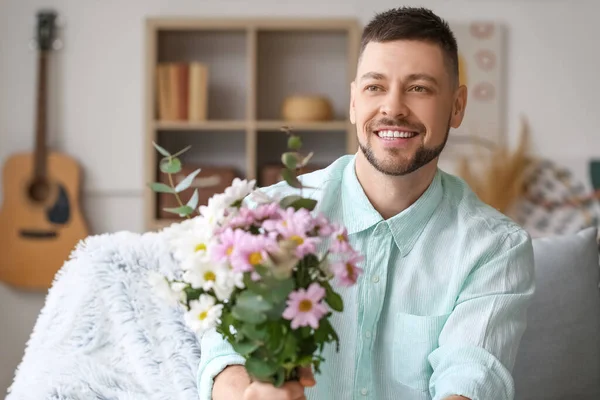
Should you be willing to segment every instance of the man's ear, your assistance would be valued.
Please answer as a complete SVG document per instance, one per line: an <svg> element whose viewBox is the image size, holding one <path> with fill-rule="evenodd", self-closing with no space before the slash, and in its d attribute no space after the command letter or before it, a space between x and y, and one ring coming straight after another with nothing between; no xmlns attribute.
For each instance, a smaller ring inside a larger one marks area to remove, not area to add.
<svg viewBox="0 0 600 400"><path fill-rule="evenodd" d="M456 129L460 126L464 117L466 107L467 103L468 91L466 85L461 85L457 90L455 96L452 113L451 122L451 126Z"/></svg>
<svg viewBox="0 0 600 400"><path fill-rule="evenodd" d="M350 92L350 100L349 115L351 123L354 124L356 123L355 108L355 94L356 86L355 81L351 81Z"/></svg>

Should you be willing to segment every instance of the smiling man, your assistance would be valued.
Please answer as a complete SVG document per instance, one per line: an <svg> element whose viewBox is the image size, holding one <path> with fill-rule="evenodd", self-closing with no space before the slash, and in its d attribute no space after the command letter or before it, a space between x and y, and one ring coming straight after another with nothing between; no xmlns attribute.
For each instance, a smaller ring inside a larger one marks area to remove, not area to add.
<svg viewBox="0 0 600 400"><path fill-rule="evenodd" d="M339 354L327 347L322 373L313 378L309 371L300 382L289 382L282 388L250 381L242 365L245 361L215 332L206 333L201 340L202 361L197 375L201 400L215 399L326 400L338 399L415 400L513 400L514 386L511 372L526 323L526 311L534 291L532 243L528 234L510 219L482 203L463 181L439 169L438 161L451 129L461 125L467 102L467 89L459 84L457 43L448 25L429 10L418 8L397 8L379 14L364 29L356 79L351 83L350 119L356 126L359 150L355 155L341 157L325 169L302 176L303 184L317 189L302 194L319 200L318 210L347 228L352 245L365 256L363 274L355 286L341 290L346 307L343 313L334 315L332 321L342 340ZM269 193L291 194L295 190L282 183L264 189Z"/></svg>

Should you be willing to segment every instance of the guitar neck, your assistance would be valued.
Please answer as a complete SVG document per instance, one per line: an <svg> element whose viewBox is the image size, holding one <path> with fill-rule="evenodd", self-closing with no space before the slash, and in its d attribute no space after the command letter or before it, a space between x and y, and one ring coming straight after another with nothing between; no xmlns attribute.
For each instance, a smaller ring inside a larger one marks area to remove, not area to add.
<svg viewBox="0 0 600 400"><path fill-rule="evenodd" d="M47 52L43 50L39 52L38 59L37 99L36 122L35 151L34 173L36 178L43 180L46 176L47 140L47 113L46 106L47 84L47 65L48 59Z"/></svg>

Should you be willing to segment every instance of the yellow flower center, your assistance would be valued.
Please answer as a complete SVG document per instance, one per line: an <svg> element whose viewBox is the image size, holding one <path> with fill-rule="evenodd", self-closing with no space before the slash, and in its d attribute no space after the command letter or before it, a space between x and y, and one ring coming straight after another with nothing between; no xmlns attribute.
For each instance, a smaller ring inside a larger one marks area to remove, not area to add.
<svg viewBox="0 0 600 400"><path fill-rule="evenodd" d="M216 276L214 272L210 271L206 271L204 275L204 280L207 281L214 281L216 280Z"/></svg>
<svg viewBox="0 0 600 400"><path fill-rule="evenodd" d="M347 263L346 266L347 272L350 279L354 279L354 267L351 263Z"/></svg>
<svg viewBox="0 0 600 400"><path fill-rule="evenodd" d="M262 261L262 257L261 253L257 252L253 252L255 253L251 253L249 257L249 263L254 266L260 264Z"/></svg>
<svg viewBox="0 0 600 400"><path fill-rule="evenodd" d="M195 250L196 252L201 251L206 251L207 248L205 244L203 243L199 243L201 244L196 245Z"/></svg>
<svg viewBox="0 0 600 400"><path fill-rule="evenodd" d="M302 300L299 304L299 311L304 312L308 312L312 309L313 303L312 305L312 301L305 299L306 300Z"/></svg>
<svg viewBox="0 0 600 400"><path fill-rule="evenodd" d="M199 314L198 319L202 321L203 320L207 318L208 314L208 312L207 311L203 311L203 312Z"/></svg>
<svg viewBox="0 0 600 400"><path fill-rule="evenodd" d="M233 246L230 246L231 247L227 248L226 253L229 257L232 254L233 250Z"/></svg>
<svg viewBox="0 0 600 400"><path fill-rule="evenodd" d="M295 242L298 244L296 245L302 245L304 243L304 239L301 237L297 235L295 235L290 238L290 239Z"/></svg>
<svg viewBox="0 0 600 400"><path fill-rule="evenodd" d="M346 237L342 234L340 234L337 236L337 240L341 242L342 242L346 241Z"/></svg>

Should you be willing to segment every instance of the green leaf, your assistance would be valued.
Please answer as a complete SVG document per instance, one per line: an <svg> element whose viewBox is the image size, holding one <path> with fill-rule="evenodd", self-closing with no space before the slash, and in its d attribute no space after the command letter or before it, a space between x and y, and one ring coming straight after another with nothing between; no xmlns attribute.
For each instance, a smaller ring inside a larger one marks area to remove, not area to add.
<svg viewBox="0 0 600 400"><path fill-rule="evenodd" d="M160 170L164 173L168 173L172 174L180 172L182 167L181 162L178 158L172 158L168 157L170 158L165 158L161 160L160 165Z"/></svg>
<svg viewBox="0 0 600 400"><path fill-rule="evenodd" d="M272 306L262 295L253 293L249 291L243 291L239 296L237 301L236 306L240 308L252 310L262 312L270 310Z"/></svg>
<svg viewBox="0 0 600 400"><path fill-rule="evenodd" d="M266 297L268 301L275 304L282 303L287 299L290 293L294 290L295 286L295 281L292 277L284 280L276 280L271 284L269 285L271 289Z"/></svg>
<svg viewBox="0 0 600 400"><path fill-rule="evenodd" d="M232 346L236 352L243 356L245 356L249 355L259 347L261 345L257 342L249 341L244 341L242 342L234 342L233 341Z"/></svg>
<svg viewBox="0 0 600 400"><path fill-rule="evenodd" d="M150 187L153 191L161 193L171 193L171 194L175 193L174 189L167 185L163 183L158 182L154 182L149 184Z"/></svg>
<svg viewBox="0 0 600 400"><path fill-rule="evenodd" d="M191 146L187 146L187 147L179 151L172 156L173 157L177 157L181 155L187 151L191 148Z"/></svg>
<svg viewBox="0 0 600 400"><path fill-rule="evenodd" d="M201 170L201 168L197 169L191 173L185 178L175 187L175 192L179 193L189 188L191 185L194 179L198 174Z"/></svg>
<svg viewBox="0 0 600 400"><path fill-rule="evenodd" d="M289 149L294 150L299 150L302 146L302 142L300 137L295 135L290 135L289 139L288 137L288 142L287 144Z"/></svg>
<svg viewBox="0 0 600 400"><path fill-rule="evenodd" d="M297 362L300 366L305 367L306 367L311 364L313 360L313 357L310 353L309 355L305 355L299 358Z"/></svg>
<svg viewBox="0 0 600 400"><path fill-rule="evenodd" d="M278 388L282 386L285 382L285 369L281 367L277 370L275 379L274 386Z"/></svg>
<svg viewBox="0 0 600 400"><path fill-rule="evenodd" d="M284 168L281 172L281 174L283 178L288 184L289 185L295 188L302 188L302 184L301 183L295 175L293 171Z"/></svg>
<svg viewBox="0 0 600 400"><path fill-rule="evenodd" d="M152 142L154 147L156 148L158 152L164 156L169 157L170 155L170 153L165 149L154 142Z"/></svg>
<svg viewBox="0 0 600 400"><path fill-rule="evenodd" d="M235 319L241 321L253 324L259 324L264 322L268 319L264 313L255 310L249 309L236 305L232 309L232 314Z"/></svg>
<svg viewBox="0 0 600 400"><path fill-rule="evenodd" d="M245 364L245 367L249 374L258 380L263 381L269 381L276 372L278 368L274 362L260 359L252 357L247 360Z"/></svg>
<svg viewBox="0 0 600 400"><path fill-rule="evenodd" d="M314 210L317 204L317 200L312 199L308 198L303 198L296 201L290 205L296 210L300 210L298 209L304 208L310 211Z"/></svg>
<svg viewBox="0 0 600 400"><path fill-rule="evenodd" d="M164 210L170 213L178 214L178 215L182 216L186 216L191 214L194 210L190 207L186 205L183 206L171 208L164 208Z"/></svg>
<svg viewBox="0 0 600 400"><path fill-rule="evenodd" d="M311 152L299 163L299 167L303 167L307 165L310 160L313 157L314 153L315 152Z"/></svg>
<svg viewBox="0 0 600 400"><path fill-rule="evenodd" d="M302 199L302 196L298 195L288 195L281 199L279 203L281 208L286 209L291 206L297 201Z"/></svg>
<svg viewBox="0 0 600 400"><path fill-rule="evenodd" d="M198 207L199 197L198 189L195 189L193 194L189 201L187 202L187 206L188 206L193 209L195 209Z"/></svg>
<svg viewBox="0 0 600 400"><path fill-rule="evenodd" d="M257 325L246 323L242 325L240 332L248 338L252 340L259 341L264 341L264 340L266 336L266 331L263 327L262 329L257 327Z"/></svg>
<svg viewBox="0 0 600 400"><path fill-rule="evenodd" d="M322 286L325 288L326 292L325 300L328 305L334 310L339 312L343 312L343 300L341 296L334 291L328 282L322 282Z"/></svg>
<svg viewBox="0 0 600 400"><path fill-rule="evenodd" d="M285 152L287 153L283 153L281 159L283 164L288 168L292 170L296 169L297 166L300 159L300 157L298 153L292 152Z"/></svg>

